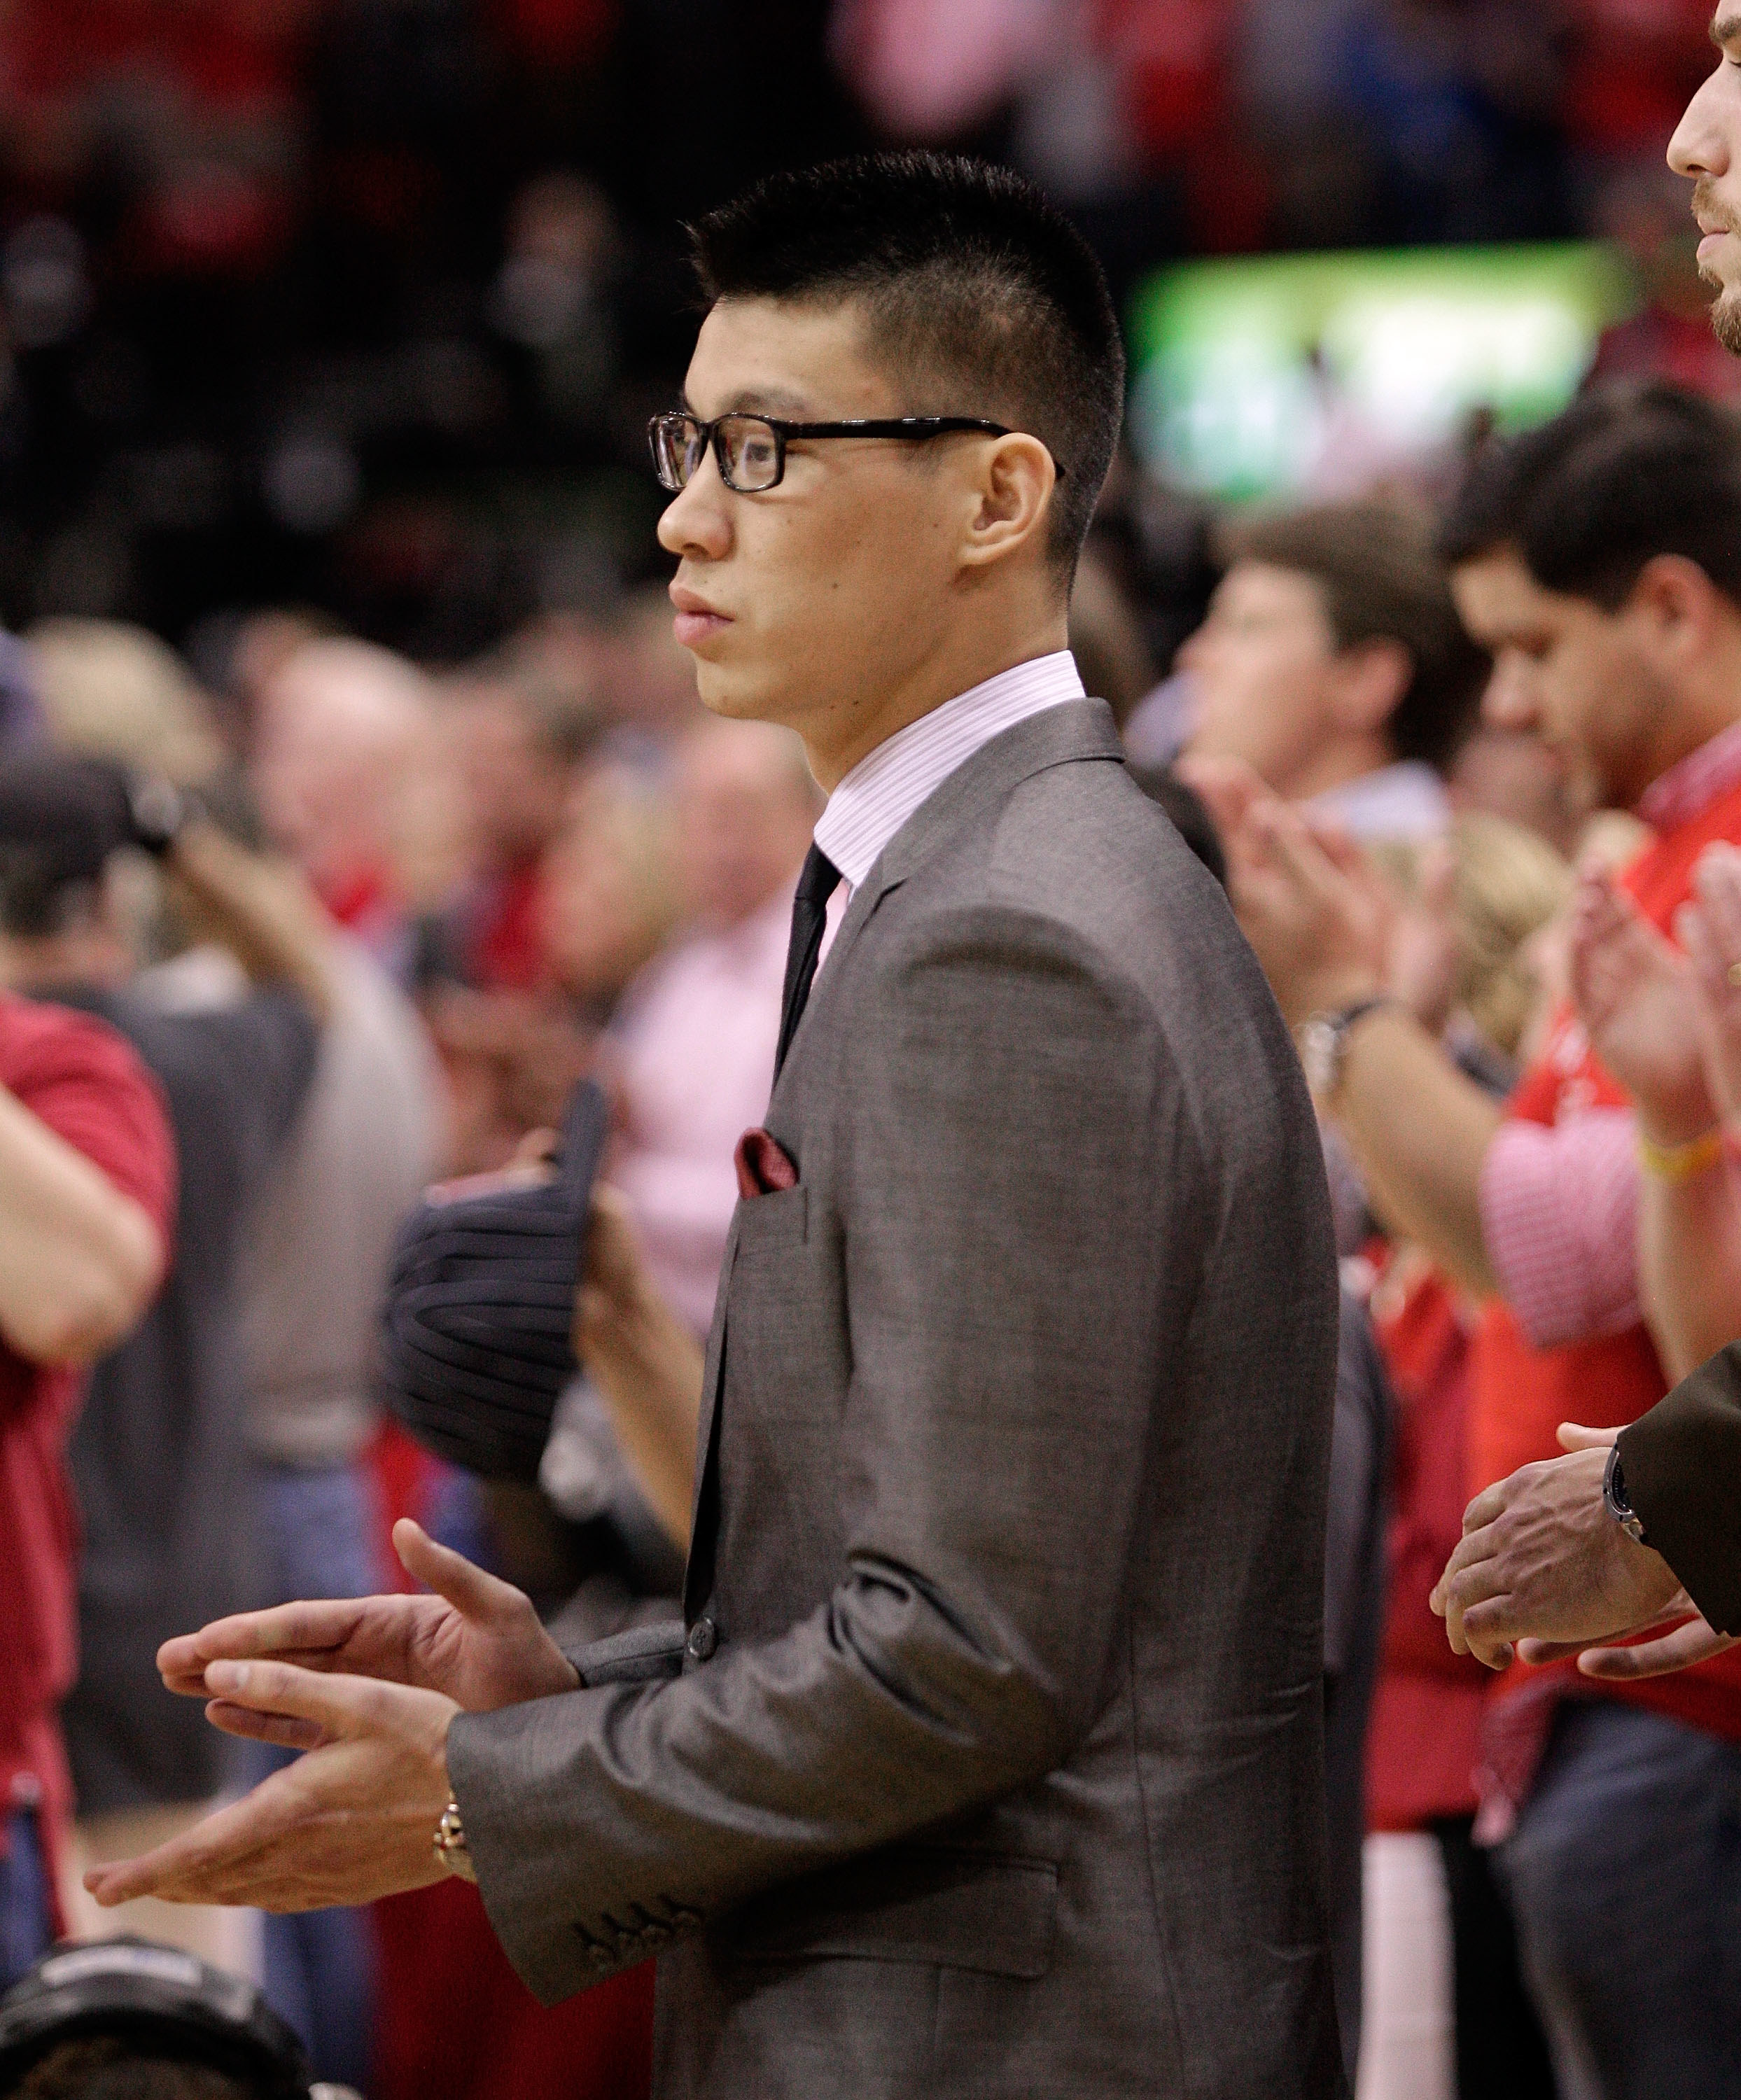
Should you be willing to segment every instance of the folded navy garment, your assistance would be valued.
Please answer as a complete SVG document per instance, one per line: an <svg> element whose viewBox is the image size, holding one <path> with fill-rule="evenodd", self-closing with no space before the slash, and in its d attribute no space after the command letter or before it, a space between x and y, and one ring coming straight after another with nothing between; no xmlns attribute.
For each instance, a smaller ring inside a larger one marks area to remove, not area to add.
<svg viewBox="0 0 1741 2100"><path fill-rule="evenodd" d="M584 1081L571 1096L554 1179L534 1187L504 1188L495 1176L431 1192L405 1221L399 1237L381 1317L377 1386L385 1405L414 1438L445 1460L490 1480L536 1480L558 1396L578 1370L571 1339L588 1202L607 1133L607 1105L597 1085Z"/></svg>

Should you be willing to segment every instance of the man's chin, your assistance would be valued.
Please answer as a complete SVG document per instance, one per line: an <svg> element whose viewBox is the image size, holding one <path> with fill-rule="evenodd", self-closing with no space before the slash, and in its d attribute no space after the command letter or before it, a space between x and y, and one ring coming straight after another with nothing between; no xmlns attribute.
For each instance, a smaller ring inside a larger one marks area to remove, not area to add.
<svg viewBox="0 0 1741 2100"><path fill-rule="evenodd" d="M735 720L760 720L778 719L770 710L770 699L761 682L746 677L741 666L728 667L692 651L696 668L698 695L703 705L713 715Z"/></svg>
<svg viewBox="0 0 1741 2100"><path fill-rule="evenodd" d="M1720 344L1730 353L1741 356L1741 286L1724 284L1720 280L1709 280L1718 282L1718 295L1709 309L1710 324Z"/></svg>

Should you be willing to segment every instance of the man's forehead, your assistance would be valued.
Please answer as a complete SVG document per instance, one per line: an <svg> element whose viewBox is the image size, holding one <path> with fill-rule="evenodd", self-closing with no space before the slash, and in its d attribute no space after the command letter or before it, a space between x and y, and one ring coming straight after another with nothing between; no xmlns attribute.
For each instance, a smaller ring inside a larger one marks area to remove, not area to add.
<svg viewBox="0 0 1741 2100"><path fill-rule="evenodd" d="M706 418L729 412L760 413L795 420L820 420L885 412L891 404L888 382L863 355L861 315L850 302L822 304L760 298L733 298L717 301L703 322L685 382L683 400L691 411Z"/></svg>
<svg viewBox="0 0 1741 2100"><path fill-rule="evenodd" d="M1505 545L1457 564L1451 577L1453 593L1463 618L1479 641L1494 642L1520 630L1559 624L1575 611L1580 601L1548 589L1532 576L1516 549Z"/></svg>
<svg viewBox="0 0 1741 2100"><path fill-rule="evenodd" d="M1216 594L1224 600L1239 600L1309 615L1321 614L1324 608L1324 594L1321 581L1310 572L1251 555L1242 555L1236 558L1222 580Z"/></svg>

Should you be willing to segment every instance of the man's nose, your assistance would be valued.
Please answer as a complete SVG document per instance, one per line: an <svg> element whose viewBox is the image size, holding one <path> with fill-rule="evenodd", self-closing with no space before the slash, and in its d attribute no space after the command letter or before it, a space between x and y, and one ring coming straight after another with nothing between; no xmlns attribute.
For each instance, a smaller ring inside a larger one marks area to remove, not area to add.
<svg viewBox="0 0 1741 2100"><path fill-rule="evenodd" d="M1481 701L1480 717L1489 726L1516 731L1532 730L1539 725L1539 709L1534 691L1534 681L1527 668L1508 653L1502 653L1496 662Z"/></svg>
<svg viewBox="0 0 1741 2100"><path fill-rule="evenodd" d="M1693 96L1671 139L1666 156L1671 170L1683 177L1721 176L1730 167L1727 129L1741 121L1741 102L1731 95L1730 100L1736 105L1726 127L1721 91L1728 64L1725 59Z"/></svg>
<svg viewBox="0 0 1741 2100"><path fill-rule="evenodd" d="M721 559L730 549L733 535L729 492L725 488L710 448L684 488L674 496L659 520L658 538L666 551L681 558L691 555L707 559Z"/></svg>

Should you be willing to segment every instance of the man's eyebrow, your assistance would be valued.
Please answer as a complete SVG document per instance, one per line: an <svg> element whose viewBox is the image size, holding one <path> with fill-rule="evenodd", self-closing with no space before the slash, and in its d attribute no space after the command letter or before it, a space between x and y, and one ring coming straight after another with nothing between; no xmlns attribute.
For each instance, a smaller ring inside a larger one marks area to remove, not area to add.
<svg viewBox="0 0 1741 2100"><path fill-rule="evenodd" d="M1721 49L1741 37L1741 12L1719 13L1711 22L1708 36L1712 44Z"/></svg>
<svg viewBox="0 0 1741 2100"><path fill-rule="evenodd" d="M732 399L731 408L737 412L770 414L801 419L809 412L809 404L802 395L779 389L751 389L743 390Z"/></svg>
<svg viewBox="0 0 1741 2100"><path fill-rule="evenodd" d="M778 388L744 388L729 398L721 413L757 414L804 421L809 406L802 396ZM685 390L679 395L679 404L683 412L700 419Z"/></svg>

